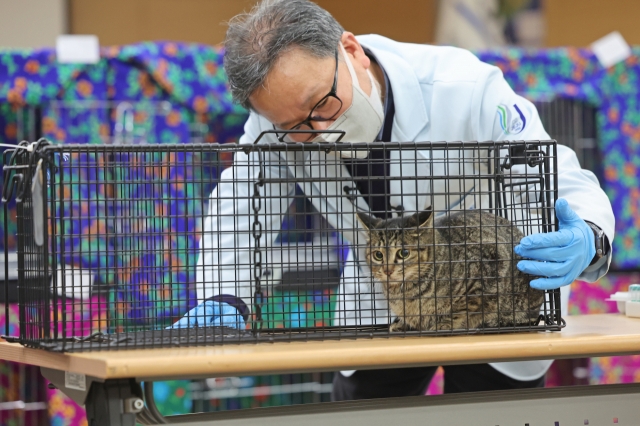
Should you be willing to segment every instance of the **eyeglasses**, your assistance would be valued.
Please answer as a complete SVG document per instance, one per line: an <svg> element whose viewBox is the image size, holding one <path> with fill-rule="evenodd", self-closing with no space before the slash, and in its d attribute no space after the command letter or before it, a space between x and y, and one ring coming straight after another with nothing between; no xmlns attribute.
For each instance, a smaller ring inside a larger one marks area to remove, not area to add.
<svg viewBox="0 0 640 426"><path fill-rule="evenodd" d="M333 120L341 110L343 104L341 100L337 95L338 69L338 51L336 48L335 55L336 62L333 85L329 93L320 100L312 109L306 119L295 125L290 130L298 131L295 133L287 133L278 138L281 140L285 140L289 139L295 142L307 142L317 136L317 133L306 133L303 131L315 130L313 122L325 122Z"/></svg>

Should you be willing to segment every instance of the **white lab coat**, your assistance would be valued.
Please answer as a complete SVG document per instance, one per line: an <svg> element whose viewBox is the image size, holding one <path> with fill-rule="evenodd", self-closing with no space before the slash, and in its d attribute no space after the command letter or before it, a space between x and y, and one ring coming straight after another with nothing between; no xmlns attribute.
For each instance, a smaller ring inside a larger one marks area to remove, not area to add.
<svg viewBox="0 0 640 426"><path fill-rule="evenodd" d="M401 43L376 35L358 36L359 42L373 53L387 74L393 90L395 113L391 141L475 141L498 140L549 140L533 104L514 93L498 68L481 62L468 51L456 48ZM254 157L240 152L235 155L234 165L223 172L219 183L211 196L200 245L198 296L200 301L218 294L232 294L250 301L252 268L246 266L253 255L250 235L252 207L250 197L258 171ZM343 187L353 185L346 168L330 153L289 153L280 158L274 153L265 168L266 177L287 177L286 183L268 184L260 189L264 197L261 212L263 231L262 248L271 245L294 193L297 180L314 205L334 228L345 230L358 229L354 205L344 199ZM575 153L567 147L558 146L558 179L559 197L565 198L580 217L598 225L612 242L614 235L614 218L611 205L593 173L580 168ZM341 281L336 324L388 323L390 317L385 300L369 286L368 271L362 256L350 250ZM393 206L402 205L407 212L423 208L430 204L429 192L445 190L444 183L435 181L432 189L428 180L410 180L417 174L410 157L429 158L430 151L392 151L390 175L403 177L403 181L392 181L390 201ZM499 371L518 380L531 380L542 377L552 361L529 361L491 364ZM273 129L271 123L253 112L247 122L240 143L252 143L261 131ZM452 197L436 197L434 206L435 210L478 208L479 199L456 200ZM595 281L607 272L609 258L583 272L582 279ZM360 227L360 232L344 231L343 236L349 241L364 244L366 237ZM311 177L343 177L337 182L313 182ZM569 290L566 286L562 291L562 309L566 314ZM479 172L467 163L463 170L467 177ZM401 197L401 193L422 193L424 197ZM473 183L460 179L453 182L466 188ZM360 207L367 209L365 201L359 196L355 202ZM324 157L334 167L320 167ZM462 170L448 169L449 175L463 174ZM448 188L453 193L466 193L456 188ZM277 142L274 138L266 136L264 142ZM236 290L236 283L245 283L244 287ZM270 199L269 194L279 195Z"/></svg>

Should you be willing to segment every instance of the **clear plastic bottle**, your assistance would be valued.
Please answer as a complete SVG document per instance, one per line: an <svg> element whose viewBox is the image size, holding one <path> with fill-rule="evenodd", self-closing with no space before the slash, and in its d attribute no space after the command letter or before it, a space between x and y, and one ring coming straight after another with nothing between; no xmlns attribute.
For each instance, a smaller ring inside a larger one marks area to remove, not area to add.
<svg viewBox="0 0 640 426"><path fill-rule="evenodd" d="M630 300L636 302L640 302L640 284L632 284L629 286Z"/></svg>

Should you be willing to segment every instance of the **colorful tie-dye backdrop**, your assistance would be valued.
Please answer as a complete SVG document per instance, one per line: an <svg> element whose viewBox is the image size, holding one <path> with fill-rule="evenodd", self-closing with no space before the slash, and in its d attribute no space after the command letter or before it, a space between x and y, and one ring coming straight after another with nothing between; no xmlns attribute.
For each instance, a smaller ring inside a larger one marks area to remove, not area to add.
<svg viewBox="0 0 640 426"><path fill-rule="evenodd" d="M55 55L52 49L29 51L4 51L0 53L0 143L16 144L18 136L36 127L29 116L17 116L31 107L40 107L42 135L55 143L103 143L106 137L117 135L115 111L109 110L100 101L128 101L135 105L133 134L143 135L147 143L192 143L193 129L207 129L201 140L205 142L230 142L239 139L247 112L232 104L224 75L221 50L193 44L147 43L136 45L103 49L103 58L97 65L63 65L55 63ZM119 277L96 277L102 284L129 281L129 286L121 286L109 296L111 301L135 298L139 304L119 313L120 325L131 325L142 319L160 314L170 320L187 310L188 306L175 306L165 313L162 300L171 299L194 303L194 297L188 293L188 282L193 280L193 271L185 265L195 265L195 253L182 250L189 259L172 259L167 263L173 267L159 268L166 263L164 257L140 251L127 256L113 256L113 242L94 238L85 240L95 253L98 248L107 255L99 258L87 256L59 260L75 267L92 268L103 266L139 266L138 271L153 267L174 285L171 292L163 297L161 288L142 291L144 282L154 279L141 272L135 276ZM115 214L130 214L123 203L114 203L114 211L104 211L104 194L98 185L85 185L73 196L75 201L65 205L64 217L97 216L95 221L65 220L65 228L90 232L106 226L105 217ZM84 410L73 403L56 390L49 390L49 412L53 426L86 424ZM160 410L167 415L191 411L191 401L185 397L186 382L166 382L155 386ZM194 221L181 223L157 223L164 230L169 227L177 231L184 231L168 247L197 247L197 241L191 241L196 230ZM172 206L159 205L150 208L166 208L168 214L187 210L195 218L201 207L189 202L190 188L172 188L172 196L183 201ZM15 202L9 202L9 222L6 228L0 226L0 245L4 246L4 234L8 237L7 249L14 250L16 246ZM87 329L105 329L106 323L96 318L74 318L72 334L83 335ZM209 176L189 176L190 170L168 170L198 182L210 180L212 185L198 190L208 193L212 189L213 179ZM163 194L154 193L154 188L140 186L132 193L119 196L147 196L153 199L161 199ZM145 247L156 241L116 241L117 245ZM75 169L74 173L91 173L91 158L71 158L76 164L83 161L89 166L83 170ZM124 167L117 178L134 177L138 170L134 167ZM81 242L76 237L65 240L67 253ZM11 305L13 315L11 335L17 335L17 310ZM103 302L95 299L83 303L96 307ZM154 110L159 104L170 108L159 114ZM132 166L127 160L120 158L123 166ZM69 309L70 315L76 315L74 309Z"/></svg>
<svg viewBox="0 0 640 426"><path fill-rule="evenodd" d="M0 52L0 143L16 144L18 135L33 125L28 116L20 123L16 116L19 106L41 106L42 134L55 142L102 143L105 137L115 135L115 112L98 108L79 110L52 108L50 101L126 100L138 103L170 101L170 110L162 114L153 114L152 107L137 109L134 118L135 133L144 133L151 143L189 142L193 125L206 124L209 128L204 140L222 142L235 141L241 133L246 113L231 103L222 68L221 52L214 48L190 44L147 43L103 49L103 59L96 65L62 65L56 63L52 49ZM637 269L640 265L638 229L640 224L640 194L639 189L640 143L639 48L634 48L632 57L608 70L601 69L591 51L578 49L555 49L538 51L514 49L478 53L481 60L498 65L516 91L534 100L558 96L585 101L597 107L600 145L604 158L604 187L613 203L617 219L614 265L621 268ZM285 326L326 322L330 316L331 294L287 294L273 295L273 320ZM624 289L630 281L640 281L640 276L611 275L596 284L577 283L574 288L571 309L572 313L589 313L616 309L601 299L618 289ZM640 362L635 356L591 360L591 383L605 383L637 380ZM172 382L157 386L156 394L162 411L167 414L189 411L187 382ZM69 402L56 390L49 392L49 410L53 425L73 425L86 423L82 409ZM120 313L121 317L133 323L159 309L168 318L178 313L163 309L162 289L144 292L134 296L146 302ZM118 262L123 265L159 265L163 261L144 252L124 259L67 259L70 263L82 264ZM193 301L192 295L188 295L189 267L166 271L169 282L177 283L177 297ZM8 228L0 227L0 244L4 245L4 233L8 238L8 249L15 248L15 224L13 203L9 203ZM136 284L147 279L141 276L101 278ZM297 315L286 318L276 311L286 306L295 307ZM78 318L81 331L100 318ZM176 259L176 265L192 265L194 253L189 253L185 259ZM110 295L110 300L125 299L124 288ZM87 189L86 196L99 201L101 194ZM194 242L187 238L174 244L192 247ZM96 209L97 204L67 208ZM86 227L87 223L69 223L69 227ZM188 193L178 193L179 199L188 200ZM162 223L160 228L181 226ZM437 392L438 381L434 381L432 392ZM139 292L134 284L127 291ZM103 300L94 299L91 303L104 304ZM11 322L12 327L17 324L15 317ZM133 168L125 172L136 174ZM143 193L148 188L136 188ZM94 242L108 246L109 242Z"/></svg>

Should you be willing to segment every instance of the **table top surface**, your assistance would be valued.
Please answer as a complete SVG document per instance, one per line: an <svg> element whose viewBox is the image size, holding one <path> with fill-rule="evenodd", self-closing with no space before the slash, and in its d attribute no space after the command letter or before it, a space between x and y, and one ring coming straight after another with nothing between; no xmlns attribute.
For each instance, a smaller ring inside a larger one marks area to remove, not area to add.
<svg viewBox="0 0 640 426"><path fill-rule="evenodd" d="M240 376L245 375L403 367L426 365L439 365L617 355L640 354L640 320L617 314L601 314L566 317L567 326L560 332L554 332L432 337L397 337L334 341L293 342L156 349L144 349L72 353L54 353L39 349L30 349L14 343L0 342L0 359L84 374L102 379L134 377L145 380L159 380L175 378Z"/></svg>

